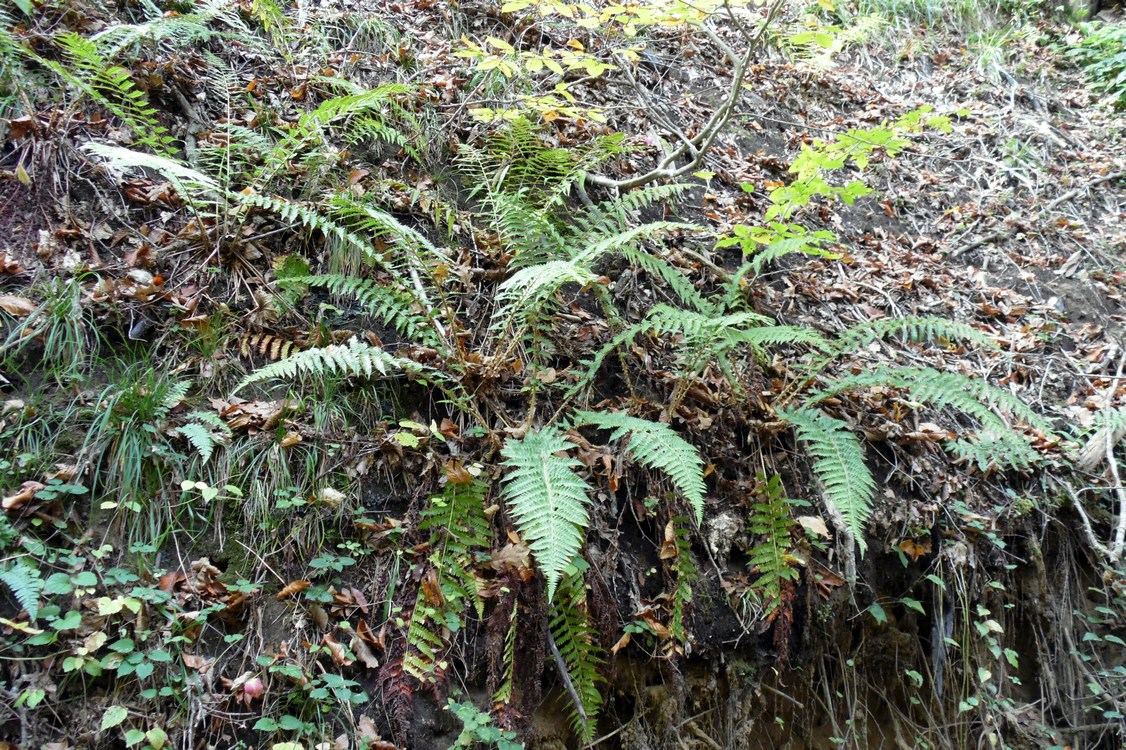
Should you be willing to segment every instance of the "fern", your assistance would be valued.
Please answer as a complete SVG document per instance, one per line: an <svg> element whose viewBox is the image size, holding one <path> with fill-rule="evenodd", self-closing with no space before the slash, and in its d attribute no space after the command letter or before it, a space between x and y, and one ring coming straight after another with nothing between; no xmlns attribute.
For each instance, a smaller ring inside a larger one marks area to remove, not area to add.
<svg viewBox="0 0 1126 750"><path fill-rule="evenodd" d="M692 602L692 586L699 576L691 557L691 546L688 532L681 527L687 524L687 519L677 516L670 520L666 532L666 546L662 548L661 557L671 560L670 566L675 577L675 585L671 598L671 608L669 620L669 629L683 656L683 647L688 644L687 611ZM672 542L671 549L668 543L671 531Z"/></svg>
<svg viewBox="0 0 1126 750"><path fill-rule="evenodd" d="M833 351L836 355L859 350L874 341L888 336L899 335L904 342L913 343L936 340L965 341L987 350L995 350L998 346L996 340L967 324L936 317L905 316L866 322L853 327L840 334L834 343Z"/></svg>
<svg viewBox="0 0 1126 750"><path fill-rule="evenodd" d="M214 203L217 198L223 195L223 191L215 180L177 160L172 158L94 142L84 144L81 148L85 151L99 156L110 171L123 173L132 170L152 170L168 180L185 201L195 204Z"/></svg>
<svg viewBox="0 0 1126 750"><path fill-rule="evenodd" d="M172 140L167 131L155 118L156 110L148 101L144 93L137 89L128 70L113 63L103 56L94 42L76 33L70 32L56 38L67 59L67 65L29 53L65 81L92 98L121 120L138 135L138 142L160 153L170 154Z"/></svg>
<svg viewBox="0 0 1126 750"><path fill-rule="evenodd" d="M0 581L7 585L18 603L28 613L29 619L33 622L37 619L39 612L39 597L45 583L37 569L29 565L21 564L17 561L10 564L0 571Z"/></svg>
<svg viewBox="0 0 1126 750"><path fill-rule="evenodd" d="M236 392L255 382L273 379L294 379L300 376L322 377L332 375L372 378L375 374L384 375L393 370L419 371L420 366L412 361L392 356L380 348L352 338L345 345L332 345L298 352L285 359L266 365L247 376L234 388Z"/></svg>
<svg viewBox="0 0 1126 750"><path fill-rule="evenodd" d="M215 447L223 443L230 435L231 431L228 425L216 414L212 412L192 412L187 418L195 420L179 427L178 432L200 455L202 464L206 465L214 453ZM217 431L221 436L215 436Z"/></svg>
<svg viewBox="0 0 1126 750"><path fill-rule="evenodd" d="M573 447L556 429L547 427L537 430L532 430L521 440L512 439L507 442L502 452L509 471L504 481L503 496L510 509L521 535L528 543L547 581L548 599L553 599L560 578L581 547L585 530L589 526L587 485L575 472L581 465L575 458L556 455Z"/></svg>
<svg viewBox="0 0 1126 750"><path fill-rule="evenodd" d="M413 343L422 343L434 346L441 346L440 340L430 326L432 322L418 309L422 306L416 296L410 292L369 279L339 274L288 277L278 282L284 286L302 287L306 286L323 288L338 296L353 298L363 306L369 314L383 321Z"/></svg>
<svg viewBox="0 0 1126 750"><path fill-rule="evenodd" d="M871 511L875 493L875 482L865 463L863 446L843 421L829 417L818 410L801 408L778 411L778 416L794 426L798 440L806 444L813 460L813 469L820 479L825 491L825 502L843 519L848 531L863 553L866 548L863 535Z"/></svg>
<svg viewBox="0 0 1126 750"><path fill-rule="evenodd" d="M563 679L570 682L578 701L570 713L572 726L581 743L589 743L597 726L597 718L603 703L603 697L598 687L603 681L598 671L604 659L598 644L597 634L589 620L584 573L589 567L585 561L579 559L567 569L559 584L559 596L550 615L549 629L566 670Z"/></svg>
<svg viewBox="0 0 1126 750"><path fill-rule="evenodd" d="M575 426L592 425L612 431L609 441L618 440L628 435L627 450L632 457L644 466L665 472L692 506L698 524L702 521L706 489L703 479L704 463L695 447L676 434L669 425L628 416L621 413L580 411L575 414Z"/></svg>
<svg viewBox="0 0 1126 750"><path fill-rule="evenodd" d="M979 421L990 435L989 439L993 447L987 460L978 450L963 452L964 442L953 443L951 447L963 458L971 458L984 469L990 464L1023 468L1036 460L1037 455L1026 443L1015 436L1009 426L993 410L1003 408L1025 423L1051 436L1052 426L1016 397L982 380L970 378L955 372L943 372L929 368L880 368L875 371L842 378L807 399L804 406L809 407L844 391L875 386L890 386L906 390L914 400L928 403L939 408L950 406L970 415Z"/></svg>
<svg viewBox="0 0 1126 750"><path fill-rule="evenodd" d="M483 603L477 591L477 582L473 572L476 556L487 552L491 539L489 522L484 513L485 486L478 481L467 484L449 484L441 495L432 498L427 508L422 511L418 529L428 533L431 570L424 575L424 581L419 590L407 633L407 650L403 658L404 670L421 680L432 681L440 667L440 654L447 646L449 638L464 626L466 606L472 603L479 617L483 615ZM427 586L436 586L436 590L427 590Z"/></svg>
<svg viewBox="0 0 1126 750"><path fill-rule="evenodd" d="M797 581L798 574L789 551L794 524L789 517L789 500L784 497L780 475L775 474L768 479L761 473L758 477L760 483L756 490L756 498L752 505L749 520L750 532L765 539L752 548L749 555L748 566L759 576L751 586L763 597L765 611L769 616L781 602L783 581Z"/></svg>

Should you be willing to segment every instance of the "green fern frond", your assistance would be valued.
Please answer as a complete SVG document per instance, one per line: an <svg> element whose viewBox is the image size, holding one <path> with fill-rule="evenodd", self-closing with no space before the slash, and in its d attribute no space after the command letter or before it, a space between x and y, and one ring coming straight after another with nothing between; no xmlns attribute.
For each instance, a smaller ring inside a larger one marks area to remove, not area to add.
<svg viewBox="0 0 1126 750"><path fill-rule="evenodd" d="M862 553L866 548L863 536L866 524L871 512L875 494L875 482L865 463L864 447L843 421L829 417L818 410L801 408L778 411L778 416L795 427L796 438L806 445L812 458L812 466L822 483L825 493L825 500L843 520Z"/></svg>
<svg viewBox="0 0 1126 750"><path fill-rule="evenodd" d="M784 496L780 476L776 474L768 478L760 474L755 500L752 504L749 520L749 531L764 540L752 548L749 555L748 567L759 576L752 584L752 588L761 594L767 614L771 613L781 601L783 581L797 581L799 573L792 564L792 558L789 553L794 525L789 516L790 501Z"/></svg>
<svg viewBox="0 0 1126 750"><path fill-rule="evenodd" d="M695 311L703 313L714 312L714 307L706 301L687 276L663 259L653 254L630 247L626 247L622 249L624 257L633 265L643 270L660 280L665 282L666 286L688 307Z"/></svg>
<svg viewBox="0 0 1126 750"><path fill-rule="evenodd" d="M573 729L583 744L591 741L603 703L603 697L598 686L604 681L598 671L605 660L598 644L597 634L591 623L588 611L584 573L590 567L580 559L568 568L559 585L559 596L551 611L549 628L567 672L564 679L569 680L581 705L573 705L570 714Z"/></svg>
<svg viewBox="0 0 1126 750"><path fill-rule="evenodd" d="M992 436L991 442L1000 449L991 463L1023 468L1036 459L1036 454L1025 442L1012 436L1012 430L994 410L998 409L1007 411L1020 421L1049 435L1053 433L1051 425L1017 397L980 379L970 378L959 373L939 371L931 368L880 368L872 372L863 373L842 378L806 400L805 407L813 406L825 399L845 391L876 386L892 386L906 391L913 400L926 403L938 408L953 407L977 419Z"/></svg>
<svg viewBox="0 0 1126 750"><path fill-rule="evenodd" d="M294 379L300 376L323 377L332 375L370 378L377 374L384 375L397 370L415 371L419 369L418 364L410 360L394 357L380 348L352 338L345 345L334 345L297 352L287 358L268 364L245 377L236 388L236 392L255 382L274 379Z"/></svg>
<svg viewBox="0 0 1126 750"><path fill-rule="evenodd" d="M92 40L72 31L55 38L66 56L66 64L27 52L38 62L49 68L62 79L93 99L129 126L138 135L138 142L166 155L171 153L171 137L155 116L157 111L148 101L146 96L133 82L129 71L105 58Z"/></svg>
<svg viewBox="0 0 1126 750"><path fill-rule="evenodd" d="M202 424L196 422L183 425L178 428L179 434L189 442L200 455L202 464L206 465L212 455L217 444L217 440L210 430Z"/></svg>
<svg viewBox="0 0 1126 750"><path fill-rule="evenodd" d="M33 622L37 619L39 612L39 597L45 583L37 569L29 565L22 564L17 561L0 570L0 581L7 585L22 608L28 613L29 619Z"/></svg>
<svg viewBox="0 0 1126 750"><path fill-rule="evenodd" d="M749 265L752 272L758 276L766 265L790 254L799 253L835 260L841 258L839 254L824 249L820 246L826 240L813 234L794 237L788 237L771 242L753 255Z"/></svg>
<svg viewBox="0 0 1126 750"><path fill-rule="evenodd" d="M445 650L452 635L464 627L467 607L471 602L479 617L483 616L483 602L478 593L473 569L477 557L489 549L491 538L490 523L484 512L485 484L475 481L468 484L449 484L441 495L433 497L421 514L418 530L428 533L432 581L436 583L439 602L434 601L435 591L427 592L424 585L419 588L407 633L407 649L403 659L404 670L421 680L433 681L440 666L440 656Z"/></svg>
<svg viewBox="0 0 1126 750"><path fill-rule="evenodd" d="M687 645L689 636L687 623L688 609L692 603L692 585L698 578L698 572L691 556L691 546L686 517L676 516L668 522L673 536L674 557L670 561L670 566L675 577L675 585L671 599L672 603L669 621L669 630L676 642L682 646Z"/></svg>
<svg viewBox="0 0 1126 750"><path fill-rule="evenodd" d="M548 599L552 599L563 572L579 551L589 520L586 507L589 503L586 483L574 472L582 466L575 458L556 455L575 447L553 428L546 427L538 430L531 430L522 440L509 439L502 452L509 471L504 480L503 494L522 537L527 541L547 581Z"/></svg>
<svg viewBox="0 0 1126 750"><path fill-rule="evenodd" d="M497 299L500 304L494 316L494 328L509 325L515 318L521 323L530 316L542 312L541 307L559 288L568 283L576 283L584 286L595 283L598 278L592 271L572 261L559 260L523 268L501 283L497 291Z"/></svg>
<svg viewBox="0 0 1126 750"><path fill-rule="evenodd" d="M431 326L431 322L421 311L422 305L413 293L370 279L340 274L322 274L307 276L295 276L278 281L283 286L306 286L326 289L335 295L353 298L364 307L369 314L389 325L411 342L437 346L441 343Z"/></svg>
<svg viewBox="0 0 1126 750"><path fill-rule="evenodd" d="M165 414L183 401L191 385L191 381L177 381L165 385L166 389L161 397L160 405L161 413Z"/></svg>
<svg viewBox="0 0 1126 750"><path fill-rule="evenodd" d="M591 244L600 238L623 232L635 223L635 213L658 202L672 199L693 186L673 183L665 185L654 185L633 189L611 200L603 202L573 217L573 224L583 245Z"/></svg>
<svg viewBox="0 0 1126 750"><path fill-rule="evenodd" d="M658 221L635 226L614 234L600 238L575 253L572 259L577 262L590 264L606 256L632 246L641 239L656 237L678 231L697 231L701 229L698 225L680 222Z"/></svg>
<svg viewBox="0 0 1126 750"><path fill-rule="evenodd" d="M919 343L929 341L947 342L964 341L987 350L996 350L999 346L994 338L967 324L936 317L905 316L866 322L855 326L840 334L834 344L833 351L838 354L857 351L872 342L890 336L898 336L906 343Z"/></svg>
<svg viewBox="0 0 1126 750"><path fill-rule="evenodd" d="M574 418L574 426L593 425L599 428L612 431L608 441L618 440L628 435L627 450L634 459L648 468L663 471L690 503L695 513L697 525L702 522L706 490L702 475L705 465L696 448L681 437L667 424L645 420L617 412L577 411Z"/></svg>

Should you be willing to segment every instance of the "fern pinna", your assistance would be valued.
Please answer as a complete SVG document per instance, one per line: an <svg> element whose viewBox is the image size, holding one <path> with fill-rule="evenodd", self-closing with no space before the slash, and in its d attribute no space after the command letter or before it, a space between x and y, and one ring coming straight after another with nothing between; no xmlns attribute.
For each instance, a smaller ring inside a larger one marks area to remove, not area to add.
<svg viewBox="0 0 1126 750"><path fill-rule="evenodd" d="M418 528L420 532L428 533L430 555L427 569L423 575L407 631L407 650L403 658L403 669L420 680L432 681L443 671L442 653L448 645L450 637L461 629L465 621L466 609L471 603L478 616L483 616L483 603L478 595L476 579L473 572L479 556L488 552L491 539L489 520L484 513L485 484L475 481L465 484L449 483L442 494L432 498L422 513Z"/></svg>

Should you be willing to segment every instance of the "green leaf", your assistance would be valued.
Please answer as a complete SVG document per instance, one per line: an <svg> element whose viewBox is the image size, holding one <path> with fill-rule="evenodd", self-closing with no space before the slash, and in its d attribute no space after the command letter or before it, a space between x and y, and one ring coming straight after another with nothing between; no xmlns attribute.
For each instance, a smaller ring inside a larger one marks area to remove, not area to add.
<svg viewBox="0 0 1126 750"><path fill-rule="evenodd" d="M912 598L906 597L902 597L899 601L907 607L924 615L926 614L925 609L921 602Z"/></svg>
<svg viewBox="0 0 1126 750"><path fill-rule="evenodd" d="M101 732L118 726L125 721L128 716L128 709L123 706L119 706L115 705L108 708L103 715L100 727Z"/></svg>
<svg viewBox="0 0 1126 750"><path fill-rule="evenodd" d="M811 409L780 410L777 416L794 425L797 438L807 446L813 460L813 468L824 486L826 503L838 512L855 540L862 554L866 548L863 536L875 495L875 482L864 461L864 449L858 438L849 430L846 423Z"/></svg>
<svg viewBox="0 0 1126 750"><path fill-rule="evenodd" d="M886 613L882 606L878 602L874 602L868 607L868 611L873 617L878 624L886 624L888 620Z"/></svg>

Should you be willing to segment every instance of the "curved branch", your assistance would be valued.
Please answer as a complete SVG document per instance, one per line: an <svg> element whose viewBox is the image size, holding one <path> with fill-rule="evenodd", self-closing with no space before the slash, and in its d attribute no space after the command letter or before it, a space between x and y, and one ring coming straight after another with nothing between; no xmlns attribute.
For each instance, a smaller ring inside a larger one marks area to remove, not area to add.
<svg viewBox="0 0 1126 750"><path fill-rule="evenodd" d="M635 188L660 179L675 179L698 169L709 149L730 120L741 99L743 81L747 68L761 44L767 30L776 18L784 4L784 0L775 0L768 11L765 21L755 34L749 35L747 47L736 62L730 92L699 132L692 139L682 139L679 146L662 157L655 168L646 173L623 179L610 178L603 175L587 175L583 180L590 184L622 190ZM691 159L684 165L676 166L677 162L687 155L691 155ZM720 47L725 54L730 54L730 48L724 43ZM709 28L704 30L713 40L717 38Z"/></svg>

